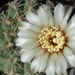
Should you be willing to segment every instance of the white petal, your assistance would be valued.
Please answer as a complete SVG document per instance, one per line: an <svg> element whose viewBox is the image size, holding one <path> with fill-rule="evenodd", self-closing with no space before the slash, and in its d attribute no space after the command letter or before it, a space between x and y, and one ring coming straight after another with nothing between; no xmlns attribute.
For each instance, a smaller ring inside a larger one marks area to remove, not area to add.
<svg viewBox="0 0 75 75"><path fill-rule="evenodd" d="M65 6L65 13L66 11L64 19L65 18L68 20L70 16L73 9L73 7L71 6Z"/></svg>
<svg viewBox="0 0 75 75"><path fill-rule="evenodd" d="M37 26L35 26L27 22L23 21L19 24L21 24L21 27L20 25L18 29L21 30L23 30L28 29L38 33L42 30Z"/></svg>
<svg viewBox="0 0 75 75"><path fill-rule="evenodd" d="M55 75L55 65L54 61L50 61L47 69L46 70L46 74L49 75Z"/></svg>
<svg viewBox="0 0 75 75"><path fill-rule="evenodd" d="M20 54L22 54L27 51L29 51L25 49L21 49L20 52Z"/></svg>
<svg viewBox="0 0 75 75"><path fill-rule="evenodd" d="M54 22L53 18L50 18L49 23L50 27L53 27L54 25L54 24L53 20Z"/></svg>
<svg viewBox="0 0 75 75"><path fill-rule="evenodd" d="M69 37L75 36L75 26L65 31L66 32L66 36Z"/></svg>
<svg viewBox="0 0 75 75"><path fill-rule="evenodd" d="M38 57L44 53L46 51L40 47L40 50L37 51L36 56L37 57Z"/></svg>
<svg viewBox="0 0 75 75"><path fill-rule="evenodd" d="M73 66L74 68L75 66L75 56L73 55L69 56L67 56L65 57L69 64Z"/></svg>
<svg viewBox="0 0 75 75"><path fill-rule="evenodd" d="M60 29L63 30L67 27L67 19L63 19L60 25Z"/></svg>
<svg viewBox="0 0 75 75"><path fill-rule="evenodd" d="M37 11L38 16L40 20L44 26L49 27L49 20L47 14L45 10L41 5Z"/></svg>
<svg viewBox="0 0 75 75"><path fill-rule="evenodd" d="M57 58L57 53L54 53L50 55L50 59L51 61L55 61Z"/></svg>
<svg viewBox="0 0 75 75"><path fill-rule="evenodd" d="M25 21L21 21L20 24L21 25L17 28L20 30L24 30L27 29L31 28L29 27L33 25Z"/></svg>
<svg viewBox="0 0 75 75"><path fill-rule="evenodd" d="M67 42L67 45L71 48L75 48L75 41L71 40L72 41Z"/></svg>
<svg viewBox="0 0 75 75"><path fill-rule="evenodd" d="M31 67L30 68L34 73L38 71L39 72L43 71L46 67L48 59L49 53L45 52L47 53L45 53L39 57L34 59L31 64Z"/></svg>
<svg viewBox="0 0 75 75"><path fill-rule="evenodd" d="M75 57L72 53L70 49L67 47L65 47L63 53L65 57L69 64L73 66L74 68L75 66Z"/></svg>
<svg viewBox="0 0 75 75"><path fill-rule="evenodd" d="M61 53L60 51L58 54L58 57L56 61L56 71L57 75L63 75L61 74L66 75L67 75L66 71L67 67L67 63L65 59Z"/></svg>
<svg viewBox="0 0 75 75"><path fill-rule="evenodd" d="M75 48L71 48L72 53L75 55Z"/></svg>
<svg viewBox="0 0 75 75"><path fill-rule="evenodd" d="M54 24L58 26L60 25L60 23L62 20L63 19L65 10L62 4L59 3L58 6L57 4L54 10Z"/></svg>
<svg viewBox="0 0 75 75"><path fill-rule="evenodd" d="M28 11L26 15L26 19L31 23L34 25L40 26L40 28L42 24L41 23L38 16L34 13L30 11Z"/></svg>
<svg viewBox="0 0 75 75"><path fill-rule="evenodd" d="M41 31L41 29L39 27L35 26L30 26L30 30L35 31L33 32L40 33Z"/></svg>
<svg viewBox="0 0 75 75"><path fill-rule="evenodd" d="M52 28L54 24L53 23L53 18L52 13L49 6L43 4L42 6L46 12L49 20L49 24Z"/></svg>
<svg viewBox="0 0 75 75"><path fill-rule="evenodd" d="M48 63L46 70L46 74L49 75L55 75L55 69L56 71L55 65L55 61L57 58L57 53L53 53L55 54L51 54L48 60L49 60Z"/></svg>
<svg viewBox="0 0 75 75"><path fill-rule="evenodd" d="M75 42L75 36L71 37L68 37L68 40L74 40Z"/></svg>
<svg viewBox="0 0 75 75"><path fill-rule="evenodd" d="M53 17L52 14L50 7L47 5L43 4L42 6L46 13L47 13L48 19L52 18Z"/></svg>
<svg viewBox="0 0 75 75"><path fill-rule="evenodd" d="M16 46L21 46L25 44L25 43L29 41L28 39L17 38L15 41L16 41Z"/></svg>
<svg viewBox="0 0 75 75"><path fill-rule="evenodd" d="M21 61L24 62L28 62L34 57L36 52L41 48L38 47L32 50L28 50L28 51L23 53L21 56Z"/></svg>
<svg viewBox="0 0 75 75"><path fill-rule="evenodd" d="M32 31L28 30L22 30L24 31L19 31L17 35L18 35L18 37L26 39L37 39L38 38L38 34Z"/></svg>
<svg viewBox="0 0 75 75"><path fill-rule="evenodd" d="M32 40L27 42L21 47L24 49L32 49L39 46L39 44L35 41Z"/></svg>
<svg viewBox="0 0 75 75"><path fill-rule="evenodd" d="M72 51L67 47L64 47L63 53L65 55L63 56L72 55Z"/></svg>
<svg viewBox="0 0 75 75"><path fill-rule="evenodd" d="M73 15L73 16L69 22L66 29L67 30L73 27L75 27L75 15Z"/></svg>

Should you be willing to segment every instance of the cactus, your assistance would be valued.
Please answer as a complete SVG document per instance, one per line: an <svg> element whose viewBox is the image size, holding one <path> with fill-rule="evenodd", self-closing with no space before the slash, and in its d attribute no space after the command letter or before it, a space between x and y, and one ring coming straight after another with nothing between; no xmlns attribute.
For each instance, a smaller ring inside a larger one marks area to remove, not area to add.
<svg viewBox="0 0 75 75"><path fill-rule="evenodd" d="M37 1L38 0L24 0L26 1L20 0L21 1L17 0L16 0L9 2L7 5L8 7L6 11L2 11L0 14L0 70L2 71L7 75L44 75L44 73L36 73L34 74L30 71L29 66L30 68L30 62L28 63L22 63L20 60L20 52L19 54L20 50L20 47L16 47L15 44L15 40L17 36L16 35L17 31L18 33L18 29L17 29L20 24L19 23L23 20L25 20L25 15L27 11L31 11L31 10L35 12L36 9L38 8L39 4Z"/></svg>

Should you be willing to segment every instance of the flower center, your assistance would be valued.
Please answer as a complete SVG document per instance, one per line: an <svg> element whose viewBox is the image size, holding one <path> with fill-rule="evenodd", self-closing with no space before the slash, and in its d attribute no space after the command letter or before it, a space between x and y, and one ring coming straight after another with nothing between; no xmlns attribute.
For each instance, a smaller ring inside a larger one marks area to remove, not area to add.
<svg viewBox="0 0 75 75"><path fill-rule="evenodd" d="M60 31L58 27L54 26L56 27L49 27L51 28L44 27L41 31L41 32L38 37L39 41L38 39L37 43L40 43L41 47L51 53L57 52L61 50L63 48L65 41L65 37L64 37L62 32Z"/></svg>

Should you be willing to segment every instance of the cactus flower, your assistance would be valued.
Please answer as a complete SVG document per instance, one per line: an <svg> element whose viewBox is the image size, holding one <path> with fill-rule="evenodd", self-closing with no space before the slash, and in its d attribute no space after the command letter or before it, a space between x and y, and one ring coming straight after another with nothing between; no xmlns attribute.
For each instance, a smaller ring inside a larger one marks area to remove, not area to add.
<svg viewBox="0 0 75 75"><path fill-rule="evenodd" d="M74 56L75 52L75 15L73 15L73 16L69 21L69 18L71 14L73 7L71 6L68 8L59 3L55 6L53 14L49 6L44 4L40 6L38 10L34 13L35 12L29 11L27 12L26 17L27 21L22 21L20 24L22 25L18 27L19 31L18 34L17 32L18 38L16 40L16 45L21 47L21 61L25 63L30 61L32 60L30 68L34 73L39 72L45 72L46 74L47 75L56 75L54 74L61 75L67 75L67 72L66 71L68 67L68 64L74 67L75 67L75 54Z"/></svg>

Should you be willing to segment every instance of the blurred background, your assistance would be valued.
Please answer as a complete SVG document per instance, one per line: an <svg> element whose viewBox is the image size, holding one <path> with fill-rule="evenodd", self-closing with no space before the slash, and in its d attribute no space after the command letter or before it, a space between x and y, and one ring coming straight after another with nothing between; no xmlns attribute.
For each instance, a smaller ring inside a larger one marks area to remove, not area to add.
<svg viewBox="0 0 75 75"><path fill-rule="evenodd" d="M60 3L70 5L75 6L75 0L49 0L55 3L54 4ZM12 0L1 0L0 3L0 8L3 7L3 9L7 9L3 6L9 2L14 1ZM38 2L43 3L45 4L47 0L37 0Z"/></svg>

